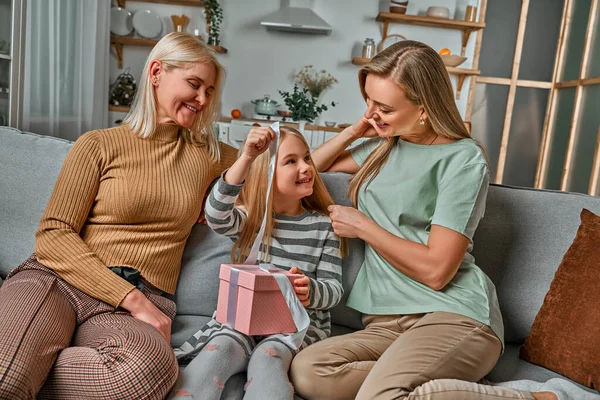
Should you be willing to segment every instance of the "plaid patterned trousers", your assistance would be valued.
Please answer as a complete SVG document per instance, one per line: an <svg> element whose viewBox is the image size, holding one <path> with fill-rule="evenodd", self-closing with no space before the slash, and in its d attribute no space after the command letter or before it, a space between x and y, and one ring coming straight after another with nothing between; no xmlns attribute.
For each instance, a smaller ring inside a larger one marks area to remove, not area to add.
<svg viewBox="0 0 600 400"><path fill-rule="evenodd" d="M155 328L132 317L126 310L118 309L85 294L67 283L32 256L10 274L0 289L0 399L77 399L163 399L177 379L178 367L172 349ZM173 319L175 313L174 302L160 296L160 292L147 283L141 291L164 313Z"/></svg>

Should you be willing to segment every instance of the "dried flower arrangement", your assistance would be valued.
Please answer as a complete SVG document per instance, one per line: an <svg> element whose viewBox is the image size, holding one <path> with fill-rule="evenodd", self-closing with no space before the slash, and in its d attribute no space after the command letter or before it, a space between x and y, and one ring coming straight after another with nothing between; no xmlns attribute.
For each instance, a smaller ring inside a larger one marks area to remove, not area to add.
<svg viewBox="0 0 600 400"><path fill-rule="evenodd" d="M331 87L338 82L337 79L330 74L324 69L318 72L314 70L312 65L307 65L295 75L295 82L300 86L306 88L314 100L317 100L320 96L322 92Z"/></svg>

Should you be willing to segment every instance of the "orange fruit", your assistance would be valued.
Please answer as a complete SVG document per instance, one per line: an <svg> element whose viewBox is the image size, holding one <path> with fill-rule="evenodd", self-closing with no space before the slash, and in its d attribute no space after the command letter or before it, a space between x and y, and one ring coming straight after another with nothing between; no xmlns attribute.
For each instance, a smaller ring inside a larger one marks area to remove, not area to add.
<svg viewBox="0 0 600 400"><path fill-rule="evenodd" d="M231 114L232 118L236 119L241 118L242 114L240 110L238 109L233 109L231 112Z"/></svg>
<svg viewBox="0 0 600 400"><path fill-rule="evenodd" d="M451 51L447 48L444 48L439 51L440 56L441 55L451 55Z"/></svg>

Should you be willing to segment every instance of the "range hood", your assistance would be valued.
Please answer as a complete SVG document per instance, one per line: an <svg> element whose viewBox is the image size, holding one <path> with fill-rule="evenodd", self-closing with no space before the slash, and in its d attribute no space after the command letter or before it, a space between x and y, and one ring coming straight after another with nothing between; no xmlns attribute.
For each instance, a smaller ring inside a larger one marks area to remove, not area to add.
<svg viewBox="0 0 600 400"><path fill-rule="evenodd" d="M282 0L280 9L275 12L264 17L261 23L266 29L301 33L322 34L328 35L331 34L332 28L329 24L317 15L310 7L310 3L296 1L291 6L289 0Z"/></svg>

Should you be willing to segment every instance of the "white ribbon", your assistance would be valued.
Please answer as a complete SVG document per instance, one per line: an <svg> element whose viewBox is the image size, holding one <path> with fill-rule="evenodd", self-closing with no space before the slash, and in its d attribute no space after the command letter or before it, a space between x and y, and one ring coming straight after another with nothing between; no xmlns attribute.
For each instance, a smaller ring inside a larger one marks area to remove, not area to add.
<svg viewBox="0 0 600 400"><path fill-rule="evenodd" d="M301 346L306 333L310 324L310 319L306 310L298 298L297 295L293 289L290 281L286 275L281 273L272 273L271 270L282 270L271 264L260 264L260 269L271 274L276 280L287 304L290 310L292 317L297 329L297 332L287 335L283 335L281 339L282 341L295 350L299 350Z"/></svg>
<svg viewBox="0 0 600 400"><path fill-rule="evenodd" d="M244 263L245 264L255 265L258 258L259 249L262 242L267 221L268 203L269 195L271 191L272 182L274 174L276 161L280 138L280 131L279 122L275 122L270 126L274 131L276 136L275 140L270 143L269 147L270 157L268 171L268 179L265 203L265 213L260 229L247 258Z"/></svg>

